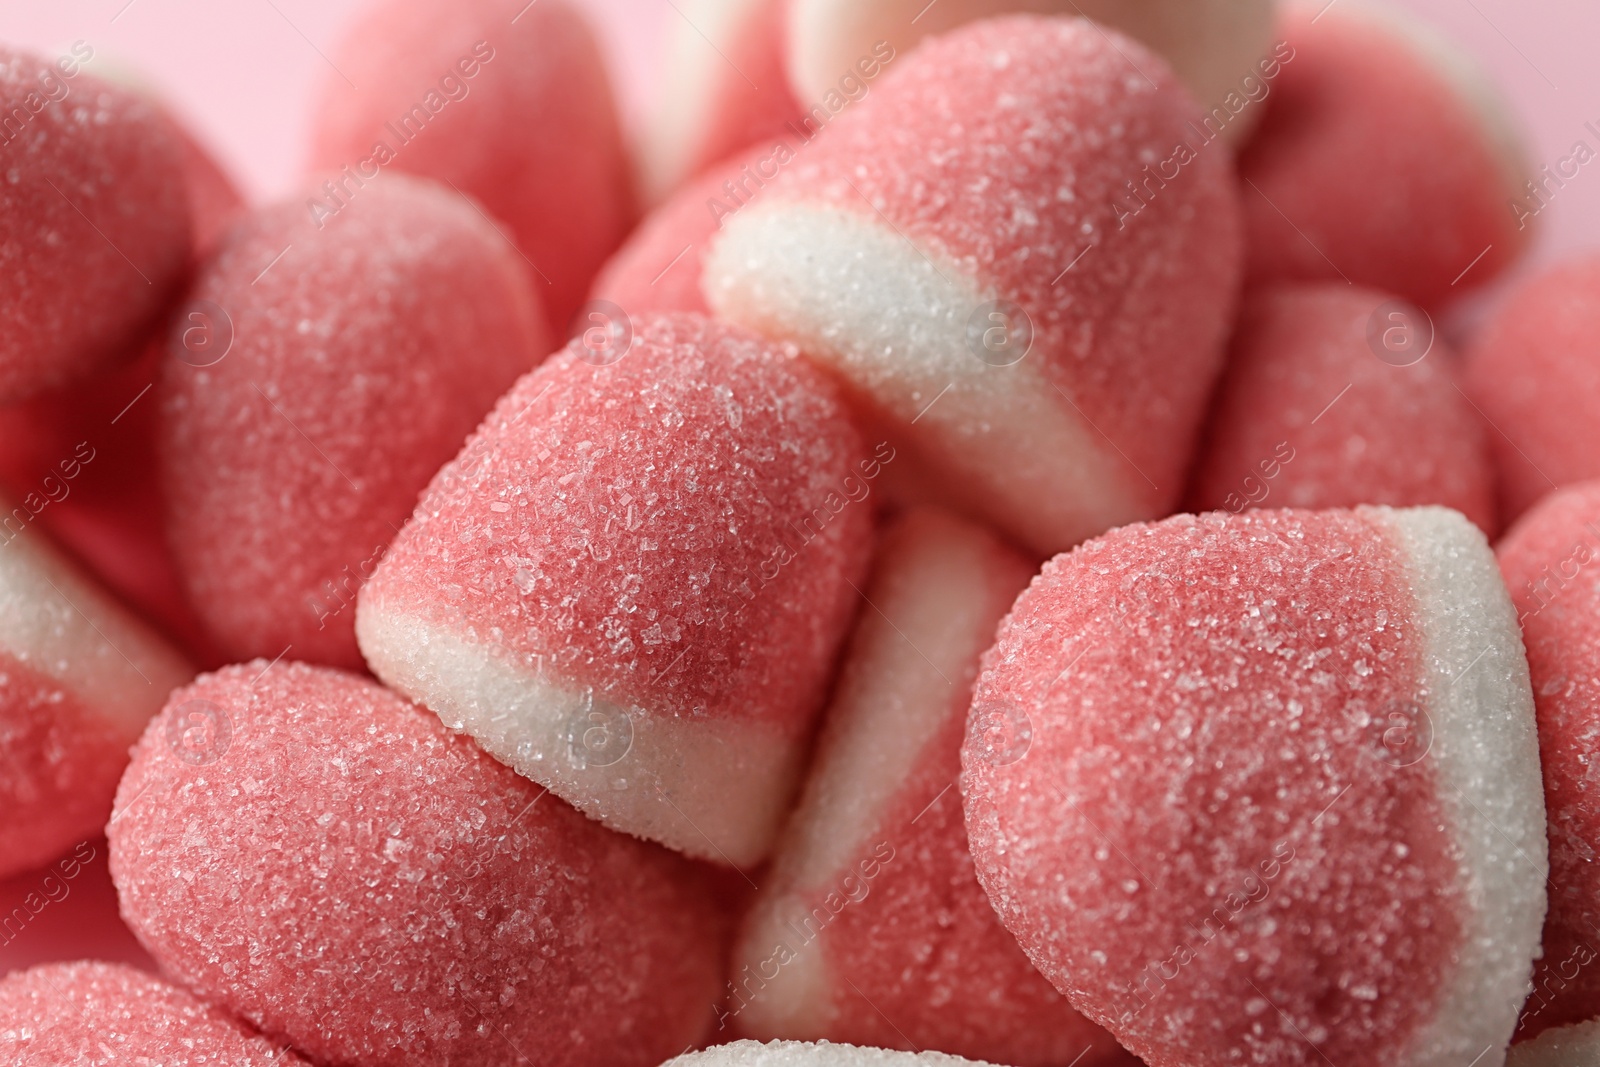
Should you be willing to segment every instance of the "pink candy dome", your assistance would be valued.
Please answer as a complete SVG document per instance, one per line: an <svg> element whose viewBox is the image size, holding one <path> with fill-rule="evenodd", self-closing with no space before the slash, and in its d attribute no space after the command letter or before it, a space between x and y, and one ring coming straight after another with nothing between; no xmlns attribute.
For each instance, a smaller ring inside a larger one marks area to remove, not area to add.
<svg viewBox="0 0 1600 1067"><path fill-rule="evenodd" d="M1220 366L1240 265L1240 229L1228 150L1199 133L1199 110L1159 58L1127 39L1078 19L1016 16L973 23L927 42L885 71L867 96L830 122L755 202L726 220L706 265L705 295L720 315L798 346L844 378L862 409L906 455L896 473L918 496L939 499L983 518L1040 552L1055 552L1115 524L1167 512L1178 498L1205 401Z"/></svg>
<svg viewBox="0 0 1600 1067"><path fill-rule="evenodd" d="M698 1039L709 1023L721 964L719 925L695 871L677 856L602 828L447 730L429 712L353 674L287 662L258 661L212 674L177 692L140 742L118 796L118 816L110 829L111 863L125 918L168 976L324 1065L516 1064L535 1054L549 1064L654 1065Z"/></svg>
<svg viewBox="0 0 1600 1067"><path fill-rule="evenodd" d="M160 384L162 474L169 535L189 598L217 644L231 656L280 655L350 667L362 664L354 637L355 598L436 469L447 461L501 393L548 351L548 339L523 259L468 201L445 187L400 175L389 175L319 227L298 200L261 210L233 228L202 271L178 316Z"/></svg>
<svg viewBox="0 0 1600 1067"><path fill-rule="evenodd" d="M702 316L644 316L614 346L592 350L581 337L508 392L457 459L441 470L360 598L357 629L363 651L376 675L476 738L487 750L608 825L704 858L740 866L763 857L792 793L837 647L845 636L870 547L875 481L896 453L865 449L828 378L793 352Z"/></svg>
<svg viewBox="0 0 1600 1067"><path fill-rule="evenodd" d="M1496 461L1503 515L1514 519L1552 489L1600 476L1600 305L1600 256L1590 256L1558 265L1531 278L1515 289L1475 338L1467 355L1466 390L1495 429L1490 439Z"/></svg>
<svg viewBox="0 0 1600 1067"><path fill-rule="evenodd" d="M255 1033L222 1012L153 977L124 966L93 962L44 965L0 980L0 1061L18 1064L159 1064L163 1067L293 1067L307 1062L290 1050Z"/></svg>
<svg viewBox="0 0 1600 1067"><path fill-rule="evenodd" d="M1330 283L1273 285L1248 295L1232 342L1229 366L1214 401L1190 493L1193 509L1238 512L1248 507L1330 508L1372 504L1403 506L1439 504L1460 510L1488 533L1496 529L1492 468L1483 420L1455 383L1457 359L1423 310L1375 291Z"/></svg>
<svg viewBox="0 0 1600 1067"><path fill-rule="evenodd" d="M1283 7L1277 34L1289 47L1260 126L1238 158L1248 238L1248 274L1251 281L1322 280L1368 285L1430 307L1495 277L1518 257L1533 232L1508 207L1522 191L1522 154L1503 105L1482 73L1429 27L1409 21L1392 7L1368 3L1295 0Z"/></svg>
<svg viewBox="0 0 1600 1067"><path fill-rule="evenodd" d="M0 290L0 402L11 403L47 388L73 383L127 355L141 330L153 322L183 273L190 250L190 226L181 141L156 103L83 72L82 65L94 50L81 42L54 61L0 47L0 174L8 178L0 184L0 272L8 281Z"/></svg>
<svg viewBox="0 0 1600 1067"><path fill-rule="evenodd" d="M979 877L1004 922L1045 977L1152 1067L1202 1067L1240 1063L1373 1065L1499 1063L1525 996L1545 905L1545 833L1532 695L1512 607L1482 533L1457 513L1438 508L1214 513L1120 528L1048 563L1002 625L976 689L962 760L967 827Z"/></svg>
<svg viewBox="0 0 1600 1067"><path fill-rule="evenodd" d="M1533 974L1533 993L1523 1010L1518 1038L1533 1038L1549 1028L1600 1019L1600 976L1593 965L1600 956L1595 930L1600 918L1600 879L1594 872L1595 841L1600 840L1600 805L1590 784L1595 757L1594 724L1600 717L1600 483L1588 482L1550 495L1523 517L1498 546L1499 561L1521 620L1537 709L1546 806L1549 821L1550 903L1543 940L1544 953Z"/></svg>
<svg viewBox="0 0 1600 1067"><path fill-rule="evenodd" d="M1022 1067L1121 1063L1129 1060L1109 1035L1077 1013L1032 966L994 914L972 868L958 789L961 744L980 655L993 641L995 627L1033 574L1033 565L980 528L933 510L905 514L886 534L866 597L873 609L863 613L851 641L802 798L790 821L736 950L725 1015L736 1031L758 1037L814 1038L896 1048L930 1048Z"/></svg>
<svg viewBox="0 0 1600 1067"><path fill-rule="evenodd" d="M512 237L532 266L533 280L553 335L562 335L604 259L620 243L632 219L633 201L628 163L603 56L588 24L567 0L373 0L331 58L338 71L327 76L313 116L311 170L321 185L308 191L307 208L335 214L364 197L382 174L394 170L432 178L469 196Z"/></svg>

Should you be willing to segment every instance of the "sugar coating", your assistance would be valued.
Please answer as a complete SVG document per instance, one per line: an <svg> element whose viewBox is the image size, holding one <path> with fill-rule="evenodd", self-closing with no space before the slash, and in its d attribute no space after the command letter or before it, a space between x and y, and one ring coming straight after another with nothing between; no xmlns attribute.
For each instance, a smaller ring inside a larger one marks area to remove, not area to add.
<svg viewBox="0 0 1600 1067"><path fill-rule="evenodd" d="M886 40L898 52L905 53L924 37L944 33L970 21L1021 11L1053 15L1077 15L1116 29L1161 54L1205 107L1220 106L1230 118L1223 133L1231 143L1238 143L1254 124L1259 107L1248 106L1234 113L1245 91L1245 77L1260 74L1256 61L1268 51L1272 21L1271 0L949 0L925 7L926 0L883 0L867 5L849 0L795 0L789 7L787 46L789 77L801 99L820 99L859 58L872 52L875 43Z"/></svg>
<svg viewBox="0 0 1600 1067"><path fill-rule="evenodd" d="M1487 532L1496 529L1491 459L1483 421L1454 383L1455 354L1441 337L1420 361L1401 367L1380 357L1382 331L1398 329L1386 314L1394 299L1377 291L1350 287L1342 283L1275 284L1249 294L1233 337L1228 368L1213 405L1189 495L1194 510L1221 509L1236 512L1257 505L1298 508L1352 507L1364 503L1396 506L1443 505L1461 511ZM1413 329L1424 329L1421 311L1397 312ZM1376 352L1368 337L1376 318L1380 341ZM1403 363L1414 356L1404 351L1386 358Z"/></svg>
<svg viewBox="0 0 1600 1067"><path fill-rule="evenodd" d="M350 171L319 198L330 209L365 197L373 175L391 169L435 179L472 196L505 229L534 266L534 281L553 336L562 336L600 265L624 237L634 215L631 177L605 61L590 25L567 0L543 0L530 7L525 0L382 0L365 8L333 55L339 73L328 71L315 107L310 152L313 173Z"/></svg>
<svg viewBox="0 0 1600 1067"><path fill-rule="evenodd" d="M1251 281L1297 280L1354 281L1430 306L1498 275L1525 249L1531 230L1520 228L1506 204L1518 196L1522 163L1484 76L1431 31L1374 4L1342 4L1323 13L1319 4L1299 2L1284 6L1276 33L1292 51L1273 87L1261 125L1239 156Z"/></svg>
<svg viewBox="0 0 1600 1067"><path fill-rule="evenodd" d="M1055 986L1154 1067L1238 1062L1445 1065L1504 1047L1525 987L1542 907L1543 855L1530 703L1513 620L1481 535L1450 511L1368 509L1189 516L1118 530L1048 564L1002 626L976 690L974 709L999 709L1026 726L1030 742L1020 757L995 744L997 712L973 713L962 758L967 822L978 873L1004 922Z"/></svg>
<svg viewBox="0 0 1600 1067"><path fill-rule="evenodd" d="M126 966L93 962L46 964L0 979L0 1058L9 1063L52 1063L99 1067L120 1064L159 1064L163 1067L265 1067L306 1064L299 1055L254 1033L219 1010L208 1006L178 988Z"/></svg>
<svg viewBox="0 0 1600 1067"><path fill-rule="evenodd" d="M785 0L685 0L665 39L665 65L653 116L641 139L639 165L646 198L653 203L680 192L684 184L755 144L798 134L807 108L820 101L808 100L804 108L792 93L785 72Z"/></svg>
<svg viewBox="0 0 1600 1067"><path fill-rule="evenodd" d="M728 1011L737 1031L757 1037L807 1037L886 1047L930 1048L1017 1065L1109 1062L1125 1056L1109 1036L1082 1017L1038 974L996 918L973 872L955 782L971 687L996 625L1033 573L1032 565L981 528L930 509L909 512L886 534L867 596L874 609L862 615L849 647L804 792L736 948Z"/></svg>
<svg viewBox="0 0 1600 1067"><path fill-rule="evenodd" d="M802 744L825 695L830 663L850 621L870 546L872 481L894 452L866 453L830 381L797 354L701 316L681 314L637 318L631 345L621 359L601 367L586 361L578 341L519 382L432 486L361 595L358 630L373 671L476 737L494 754L610 825L710 857L740 864L764 854L791 788ZM736 819L725 837L708 820Z"/></svg>
<svg viewBox="0 0 1600 1067"><path fill-rule="evenodd" d="M156 104L83 73L78 58L62 58L75 74L63 78L64 66L36 55L0 48L0 112L9 118L0 147L0 275L8 280L0 297L0 402L10 403L44 389L77 381L114 361L159 312L186 266L191 237L179 139Z"/></svg>
<svg viewBox="0 0 1600 1067"><path fill-rule="evenodd" d="M1600 291L1600 256L1591 255L1561 263L1519 284L1480 331L1467 352L1466 390L1497 431L1490 438L1497 469L1503 517L1513 519L1555 488L1600 476L1600 359L1596 359L1595 332L1600 326L1595 294Z"/></svg>
<svg viewBox="0 0 1600 1067"><path fill-rule="evenodd" d="M590 299L610 301L630 315L672 311L710 312L701 288L705 256L722 220L752 200L795 153L786 137L772 137L711 168L681 188L647 217L597 275Z"/></svg>
<svg viewBox="0 0 1600 1067"><path fill-rule="evenodd" d="M548 352L549 342L523 259L471 204L445 187L402 175L387 175L319 229L298 199L261 210L233 228L195 282L186 307L206 317L180 321L160 381L162 475L169 534L187 594L219 646L231 657L276 656L292 645L295 657L351 667L362 664L354 636L355 597L434 472L451 457L501 393ZM181 356L186 332L206 329L230 348L214 365L198 366Z"/></svg>
<svg viewBox="0 0 1600 1067"><path fill-rule="evenodd" d="M706 298L724 316L794 342L840 371L866 406L927 458L963 509L980 514L1041 551L1057 551L1112 524L1159 513L1176 499L1206 395L1219 369L1239 266L1238 214L1227 151L1200 143L1194 104L1155 55L1080 20L1010 17L969 24L895 61L864 99L833 120L757 200L727 221L707 263ZM1025 356L994 355L986 341L997 330L1019 348L1032 325ZM1130 183L1145 180L1148 165L1153 196L1136 200ZM1169 160L1170 181L1155 174Z"/></svg>
<svg viewBox="0 0 1600 1067"><path fill-rule="evenodd" d="M932 1051L919 1053L887 1050L826 1042L773 1041L764 1044L746 1039L674 1058L662 1067L920 1067L991 1067L983 1063Z"/></svg>
<svg viewBox="0 0 1600 1067"><path fill-rule="evenodd" d="M1511 1049L1506 1061L1507 1067L1600 1067L1600 1022L1589 1022L1551 1029L1542 1034L1539 1038L1517 1044Z"/></svg>
<svg viewBox="0 0 1600 1067"><path fill-rule="evenodd" d="M721 969L718 921L693 870L674 856L596 825L449 731L428 712L353 674L288 662L257 661L203 677L176 694L142 739L118 795L118 816L110 827L111 867L127 922L172 979L325 1064L515 1064L527 1049L553 1064L606 1063L653 1065L700 1037ZM184 754L168 740L177 732L204 735Z"/></svg>
<svg viewBox="0 0 1600 1067"><path fill-rule="evenodd" d="M111 812L114 791L127 761L127 750L173 688L186 682L193 673L181 656L52 548L41 532L27 528L0 547L0 812L0 878L37 866L99 832Z"/></svg>
<svg viewBox="0 0 1600 1067"><path fill-rule="evenodd" d="M1595 723L1600 719L1600 483L1589 482L1548 495L1521 519L1497 548L1499 561L1520 616L1537 707L1551 865L1550 906L1543 937L1544 955L1533 973L1534 991L1523 1011L1518 1037L1526 1040L1550 1028L1597 1018L1600 993L1595 930L1600 918L1600 881L1592 875L1600 832L1600 797L1595 796L1591 768L1600 734Z"/></svg>

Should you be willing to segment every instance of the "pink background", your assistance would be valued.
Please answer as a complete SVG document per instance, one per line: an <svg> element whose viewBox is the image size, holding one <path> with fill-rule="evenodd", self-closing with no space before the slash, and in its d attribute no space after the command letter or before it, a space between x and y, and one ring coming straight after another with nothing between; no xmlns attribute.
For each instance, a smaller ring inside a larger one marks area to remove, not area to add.
<svg viewBox="0 0 1600 1067"><path fill-rule="evenodd" d="M82 39L96 50L90 70L135 72L161 91L257 200L291 192L303 163L302 147L314 92L331 70L322 53L332 54L359 0L0 0L0 41L55 53ZM1525 129L1528 154L1535 169L1568 153L1588 120L1600 123L1600 67L1592 52L1600 36L1600 5L1590 0L1391 0L1431 21L1475 55L1509 100ZM0 973L46 959L85 955L138 960L138 948L115 920L115 901L105 869L104 843L96 842L97 855L60 903L51 903L14 941L0 935ZM582 0L605 34L611 65L635 129L644 121L660 42L689 0ZM1582 169L1538 219L1542 229L1533 264L1600 242L1600 167ZM42 872L0 883L0 917L41 889Z"/></svg>

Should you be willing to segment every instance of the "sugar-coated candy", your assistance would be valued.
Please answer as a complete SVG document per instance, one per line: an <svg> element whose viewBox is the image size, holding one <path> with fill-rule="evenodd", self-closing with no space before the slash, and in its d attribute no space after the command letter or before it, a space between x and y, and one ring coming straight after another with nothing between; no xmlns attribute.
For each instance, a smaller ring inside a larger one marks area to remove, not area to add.
<svg viewBox="0 0 1600 1067"><path fill-rule="evenodd" d="M980 528L933 510L908 512L884 537L864 611L851 641L802 796L739 940L724 1015L737 1032L759 1037L824 1039L887 1047L928 1048L1025 1067L1122 1062L1125 1055L1107 1033L1081 1016L1039 975L995 916L972 870L958 790L961 742L980 655L993 641L996 626L1033 574L1033 565Z"/></svg>
<svg viewBox="0 0 1600 1067"><path fill-rule="evenodd" d="M1372 504L1403 506L1438 504L1458 509L1488 533L1494 531L1495 510L1492 465L1483 420L1455 384L1456 357L1423 311L1379 292L1333 283L1288 283L1248 293L1232 340L1228 368L1214 400L1190 495L1195 510L1221 509L1236 513L1250 507L1330 508Z"/></svg>
<svg viewBox="0 0 1600 1067"><path fill-rule="evenodd" d="M808 117L791 92L784 65L785 0L679 0L666 36L665 68L652 120L642 137L640 166L645 195L652 203L678 191L683 183L753 144L801 134ZM833 112L845 106L846 98L840 96Z"/></svg>
<svg viewBox="0 0 1600 1067"><path fill-rule="evenodd" d="M470 739L449 733L432 714L371 682L338 670L262 660L207 675L175 694L136 747L110 829L111 865L125 918L168 976L325 1065L517 1064L533 1049L549 1064L655 1064L699 1038L709 1024L722 961L719 924L692 864L652 845L612 833L483 753Z"/></svg>
<svg viewBox="0 0 1600 1067"><path fill-rule="evenodd" d="M355 668L362 664L354 637L355 597L436 469L455 453L498 396L549 351L548 335L521 256L472 206L446 187L404 175L387 175L319 229L297 200L262 209L232 228L192 286L161 375L161 466L170 538L189 598L219 647L233 657L292 655L299 659Z"/></svg>
<svg viewBox="0 0 1600 1067"><path fill-rule="evenodd" d="M162 1067L292 1067L306 1063L299 1055L252 1032L237 1021L162 980L126 966L96 961L44 965L0 979L0 1061L9 1064L67 1064L97 1067L119 1064L158 1064Z"/></svg>
<svg viewBox="0 0 1600 1067"><path fill-rule="evenodd" d="M894 473L916 493L979 515L1040 552L1055 552L1118 523L1160 515L1177 499L1208 391L1218 371L1240 263L1238 209L1228 150L1197 137L1198 110L1161 60L1136 43L1077 19L1017 16L968 24L895 61L869 94L830 123L755 201L725 220L706 264L705 295L720 315L795 344L840 374L905 456Z"/></svg>
<svg viewBox="0 0 1600 1067"><path fill-rule="evenodd" d="M1522 625L1537 710L1549 836L1550 869L1549 904L1543 939L1543 957L1534 969L1533 992L1522 1011L1518 1039L1534 1037L1549 1028L1600 1018L1600 881L1594 862L1596 842L1600 840L1600 802L1591 783L1596 756L1594 724L1600 717L1600 482L1589 482L1549 495L1523 517L1496 549L1499 561Z"/></svg>
<svg viewBox="0 0 1600 1067"><path fill-rule="evenodd" d="M81 41L55 60L0 47L0 216L0 352L0 403L10 403L46 389L83 379L130 352L140 330L154 321L189 261L190 225L180 139L157 104L83 71L94 49Z"/></svg>
<svg viewBox="0 0 1600 1067"><path fill-rule="evenodd" d="M99 833L111 812L113 794L128 758L127 751L172 690L192 677L192 670L166 642L125 610L48 543L41 531L28 527L27 511L0 499L0 757L0 878L44 863Z"/></svg>
<svg viewBox="0 0 1600 1067"><path fill-rule="evenodd" d="M207 644L186 601L166 542L156 461L157 402L149 396L166 350L164 330L156 338L138 337L133 358L86 381L44 391L25 402L0 409L0 486L52 536L76 556L115 594L192 648ZM168 116L182 148L195 254L203 256L223 229L243 208L243 198L228 176L192 135Z"/></svg>
<svg viewBox="0 0 1600 1067"><path fill-rule="evenodd" d="M1466 390L1494 428L1490 439L1496 461L1503 517L1512 520L1553 489L1600 476L1600 304L1600 256L1588 255L1540 272L1517 286L1478 333L1467 352Z"/></svg>
<svg viewBox="0 0 1600 1067"><path fill-rule="evenodd" d="M866 75L857 65L874 58L874 48L887 44L891 53L905 53L924 37L941 34L973 20L1017 12L1087 17L1129 35L1163 57L1202 103L1224 137L1236 144L1256 120L1259 94L1270 91L1272 0L982 0L945 0L933 5L924 0L790 0L786 38L788 75L797 95L808 103L848 89L852 75Z"/></svg>
<svg viewBox="0 0 1600 1067"><path fill-rule="evenodd" d="M1600 1067L1600 1020L1553 1028L1543 1033L1536 1039L1514 1045L1506 1059L1506 1067Z"/></svg>
<svg viewBox="0 0 1600 1067"><path fill-rule="evenodd" d="M478 740L487 750L604 823L700 857L741 866L764 856L792 794L804 750L827 689L833 657L848 628L870 546L874 481L897 454L886 445L867 453L830 380L795 353L703 316L676 314L633 319L626 343L590 349L582 336L507 393L458 458L440 472L361 595L356 630L372 671Z"/></svg>
<svg viewBox="0 0 1600 1067"><path fill-rule="evenodd" d="M1259 127L1238 158L1248 238L1247 273L1251 281L1332 280L1367 285L1430 306L1491 279L1516 259L1532 232L1506 205L1519 197L1523 157L1508 119L1487 78L1430 27L1413 22L1390 6L1293 0L1283 6L1277 32L1288 50Z"/></svg>
<svg viewBox="0 0 1600 1067"><path fill-rule="evenodd" d="M650 312L689 311L710 314L702 289L704 262L711 241L725 219L750 202L796 156L792 142L780 137L764 142L713 167L683 187L649 214L598 274L590 296L596 312L602 315L611 310L598 302L603 301L631 316ZM608 326L599 320L581 326Z"/></svg>
<svg viewBox="0 0 1600 1067"><path fill-rule="evenodd" d="M1526 993L1545 909L1546 841L1533 700L1514 611L1482 532L1447 508L1211 513L1122 528L1049 562L1003 623L977 684L962 760L968 834L979 877L1005 924L1055 987L1152 1067L1210 1067L1225 1064L1500 1064Z"/></svg>
<svg viewBox="0 0 1600 1067"><path fill-rule="evenodd" d="M342 46L332 54L338 71L327 75L314 117L310 161L320 186L309 192L306 209L325 220L361 199L388 168L432 178L474 197L488 216L502 222L533 267L535 282L553 334L563 336L598 267L623 238L633 218L633 195L626 153L603 55L587 21L565 0L375 0L356 20Z"/></svg>
<svg viewBox="0 0 1600 1067"><path fill-rule="evenodd" d="M826 1042L773 1041L765 1044L750 1040L742 1040L679 1056L662 1067L992 1067L980 1062L932 1051L918 1053L870 1048Z"/></svg>

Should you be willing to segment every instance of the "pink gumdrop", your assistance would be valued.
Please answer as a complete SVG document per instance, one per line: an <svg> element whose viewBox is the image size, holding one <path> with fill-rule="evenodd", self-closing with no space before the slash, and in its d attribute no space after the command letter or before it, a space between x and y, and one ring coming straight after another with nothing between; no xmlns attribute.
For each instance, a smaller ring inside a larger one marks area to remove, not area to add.
<svg viewBox="0 0 1600 1067"><path fill-rule="evenodd" d="M550 1064L655 1064L699 1038L708 1023L722 963L719 923L693 866L664 850L606 830L486 755L470 739L449 733L432 714L373 683L333 669L260 661L210 674L176 693L140 742L119 793L117 819L110 827L111 866L125 918L165 972L188 988L327 1065L517 1064L535 1052Z"/></svg>
<svg viewBox="0 0 1600 1067"><path fill-rule="evenodd" d="M968 24L894 61L866 97L829 123L755 202L726 220L706 264L705 292L713 308L731 320L791 342L838 373L907 457L900 472L916 493L982 517L1040 552L1055 552L1115 524L1164 513L1177 500L1208 392L1218 373L1240 265L1238 212L1228 150L1199 132L1199 110L1162 61L1134 42L1079 19L1013 16Z"/></svg>
<svg viewBox="0 0 1600 1067"><path fill-rule="evenodd" d="M848 627L870 546L874 482L895 454L884 448L869 456L828 379L797 354L700 315L644 316L612 348L585 348L581 337L510 391L456 460L441 471L360 597L357 633L372 671L475 738L490 752L606 824L703 858L742 866L763 857L792 791L810 729L827 691L833 657Z"/></svg>
<svg viewBox="0 0 1600 1067"><path fill-rule="evenodd" d="M0 291L0 402L10 403L45 389L78 381L130 353L139 332L153 322L188 264L190 229L180 138L157 104L82 72L83 42L55 61L0 47L0 205L0 273L8 282Z"/></svg>
<svg viewBox="0 0 1600 1067"><path fill-rule="evenodd" d="M1032 966L994 914L974 874L956 783L968 708L981 654L992 642L996 626L1033 574L1033 565L984 530L934 510L907 513L885 534L863 612L849 647L808 779L736 949L724 1019L751 1037L821 1039L892 1048L930 1049L1022 1067L1077 1063L1082 1067L1127 1061L1109 1035L1077 1013Z"/></svg>
<svg viewBox="0 0 1600 1067"><path fill-rule="evenodd" d="M1549 830L1550 884L1542 957L1534 973L1534 991L1523 1010L1518 1039L1533 1038L1547 1029L1600 1018L1600 880L1594 869L1595 842L1600 839L1600 805L1590 784L1596 755L1594 724L1600 717L1600 482L1589 482L1551 494L1524 516L1497 547L1499 561L1521 621L1536 703Z"/></svg>
<svg viewBox="0 0 1600 1067"><path fill-rule="evenodd" d="M533 267L534 279L553 336L563 335L599 267L624 236L632 219L633 197L626 153L602 54L586 20L564 0L375 0L355 23L332 59L338 70L326 78L315 115L310 156L317 179L334 175L308 195L319 215L334 215L366 196L372 183L389 168L435 179L473 197L491 217L501 221Z"/></svg>
<svg viewBox="0 0 1600 1067"><path fill-rule="evenodd" d="M0 503L0 657L0 813L0 878L41 865L100 832L111 812L111 801L133 742L173 689L193 675L183 658L61 555L37 528L18 528L15 509Z"/></svg>
<svg viewBox="0 0 1600 1067"><path fill-rule="evenodd" d="M1373 504L1404 506L1439 504L1459 510L1489 534L1495 529L1493 476L1483 421L1455 384L1456 357L1424 311L1384 294L1337 284L1272 285L1248 295L1232 341L1229 365L1215 398L1189 495L1194 509L1236 512L1253 507L1329 508Z"/></svg>
<svg viewBox="0 0 1600 1067"><path fill-rule="evenodd" d="M160 383L162 476L170 537L188 595L216 643L231 657L282 655L354 668L362 663L354 638L354 599L435 470L451 457L497 397L548 351L548 339L522 258L463 198L441 186L402 175L389 175L319 228L299 201L260 210L232 228L197 279L178 317Z"/></svg>
<svg viewBox="0 0 1600 1067"><path fill-rule="evenodd" d="M787 0L685 0L672 18L657 106L641 143L640 169L647 199L653 203L680 192L682 184L754 144L798 136L807 118L804 109L793 95L785 69ZM840 96L836 110L847 102Z"/></svg>
<svg viewBox="0 0 1600 1067"><path fill-rule="evenodd" d="M1037 967L1082 1011L1153 1067L1208 1067L1244 1063L1362 1067L1463 1063L1508 1043L1524 996L1545 907L1545 834L1533 702L1512 605L1481 531L1446 508L1360 508L1353 511L1210 513L1118 529L1050 562L1015 606L983 662L962 755L967 826L978 875L1001 917Z"/></svg>
<svg viewBox="0 0 1600 1067"><path fill-rule="evenodd" d="M678 191L665 203L653 211L602 269L591 292L591 302L606 301L630 315L675 311L710 312L701 288L704 262L710 243L727 218L746 206L797 156L791 140L777 136L713 168Z"/></svg>
<svg viewBox="0 0 1600 1067"><path fill-rule="evenodd" d="M292 1067L307 1064L298 1054L251 1031L221 1011L208 1006L178 988L128 967L98 961L44 965L0 979L0 1060L20 1064L159 1064L163 1067L196 1067L219 1064L241 1067Z"/></svg>
<svg viewBox="0 0 1600 1067"><path fill-rule="evenodd" d="M1276 34L1289 46L1259 128L1238 157L1248 240L1248 278L1255 283L1288 280L1353 282L1396 294L1429 307L1498 275L1525 249L1529 233L1506 204L1519 195L1521 155L1513 129L1485 76L1448 42L1389 8L1357 3L1328 4L1300 1L1284 6Z"/></svg>
<svg viewBox="0 0 1600 1067"><path fill-rule="evenodd" d="M87 381L50 390L0 412L0 485L14 499L31 508L39 524L78 558L117 595L179 639L203 659L212 660L200 627L186 601L165 538L156 456L157 404L149 394L159 374L166 338L163 330L154 338L139 338L132 359ZM224 227L243 210L243 198L224 172L187 130L172 122L182 147L196 257L205 254Z"/></svg>
<svg viewBox="0 0 1600 1067"><path fill-rule="evenodd" d="M1493 428L1490 439L1496 461L1503 518L1514 519L1552 489L1600 476L1600 297L1600 256L1588 256L1553 267L1520 284L1475 338L1467 354L1466 389Z"/></svg>

